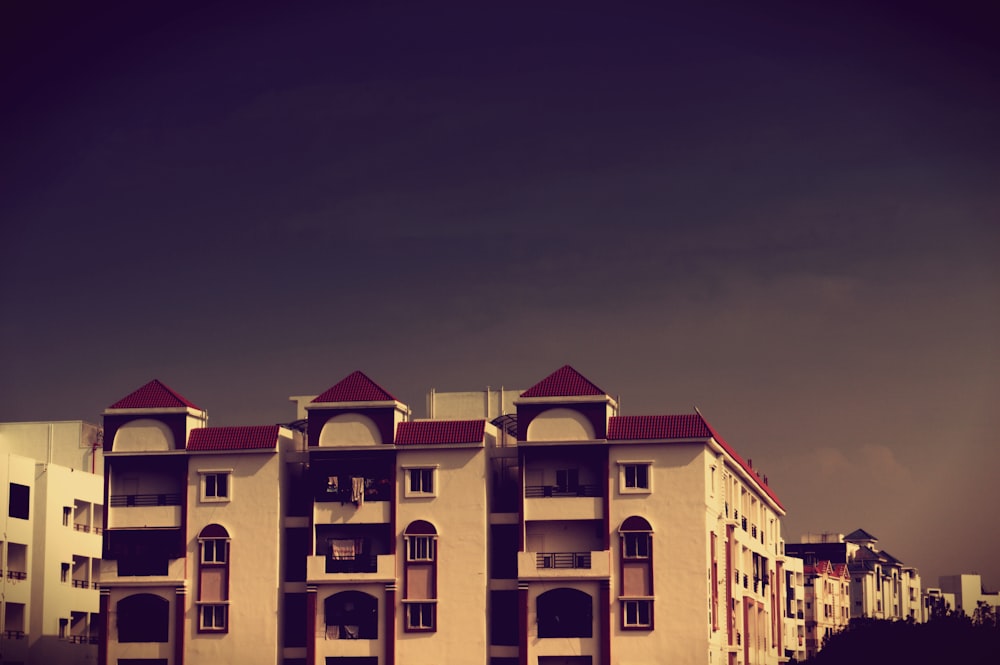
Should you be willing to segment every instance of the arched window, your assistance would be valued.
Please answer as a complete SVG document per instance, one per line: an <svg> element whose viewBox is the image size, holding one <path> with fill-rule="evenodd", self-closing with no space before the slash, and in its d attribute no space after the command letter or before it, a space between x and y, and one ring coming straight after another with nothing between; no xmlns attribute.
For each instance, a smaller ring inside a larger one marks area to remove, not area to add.
<svg viewBox="0 0 1000 665"><path fill-rule="evenodd" d="M378 639L378 599L370 595L359 591L344 591L327 597L324 602L324 610L327 639L362 639L371 640Z"/></svg>
<svg viewBox="0 0 1000 665"><path fill-rule="evenodd" d="M169 601L163 597L147 593L129 595L121 600L116 604L117 620L118 642L126 643L131 642L156 642L163 643L168 642L169 626Z"/></svg>
<svg viewBox="0 0 1000 665"><path fill-rule="evenodd" d="M432 632L436 630L437 586L437 535L435 527L427 521L418 520L409 524L404 531L404 548L406 556L404 570L404 590L405 630L409 632Z"/></svg>
<svg viewBox="0 0 1000 665"><path fill-rule="evenodd" d="M620 537L621 601L620 605L621 625L623 629L638 630L651 630L653 625L653 549L652 528L647 520L638 516L632 516L623 521L619 529Z"/></svg>
<svg viewBox="0 0 1000 665"><path fill-rule="evenodd" d="M565 637L592 637L593 621L592 599L590 595L580 590L569 588L557 588L539 595L536 602L538 638Z"/></svg>
<svg viewBox="0 0 1000 665"><path fill-rule="evenodd" d="M198 632L228 632L228 599L230 560L230 538L226 529L219 524L211 524L202 529L198 537L199 548L198 581L199 579L197 602L199 617Z"/></svg>

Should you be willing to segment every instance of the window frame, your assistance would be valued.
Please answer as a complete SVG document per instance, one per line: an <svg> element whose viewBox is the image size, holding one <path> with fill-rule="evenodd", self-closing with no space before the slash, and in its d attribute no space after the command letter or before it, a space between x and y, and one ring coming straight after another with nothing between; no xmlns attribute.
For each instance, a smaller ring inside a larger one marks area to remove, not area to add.
<svg viewBox="0 0 1000 665"><path fill-rule="evenodd" d="M438 475L437 470L439 465L415 465L411 466L404 466L404 497L411 498L428 498L437 496L438 480ZM414 480L418 478L421 480L419 489L414 489ZM424 479L430 484L430 489L425 489Z"/></svg>
<svg viewBox="0 0 1000 665"><path fill-rule="evenodd" d="M436 545L437 535L411 535L405 536L406 544L406 561L411 562L426 563L436 561ZM423 545L426 550L425 556L413 556L414 550L419 549L418 545Z"/></svg>
<svg viewBox="0 0 1000 665"><path fill-rule="evenodd" d="M404 601L405 627L406 632L436 632L437 626L437 621L436 612L437 604L436 600L424 599L422 600ZM415 611L419 611L419 619L425 618L425 611L429 618L429 625L421 621L417 626L412 621Z"/></svg>
<svg viewBox="0 0 1000 665"><path fill-rule="evenodd" d="M621 598L622 622L621 626L623 630L641 630L646 631L653 630L654 608L653 598ZM641 621L642 608L644 607L647 615L645 623ZM630 608L634 608L634 620L630 621Z"/></svg>
<svg viewBox="0 0 1000 665"><path fill-rule="evenodd" d="M199 538L201 545L200 564L210 566L222 566L228 564L229 560L229 538ZM213 556L210 560L206 555L210 548L213 552ZM221 559L217 557L220 548L220 544L223 555Z"/></svg>
<svg viewBox="0 0 1000 665"><path fill-rule="evenodd" d="M622 559L631 561L638 560L649 560L651 557L651 537L650 532L638 531L629 531L622 534L623 538ZM635 545L635 553L629 553L629 548L630 544ZM638 547L641 542L643 547ZM639 552L640 548L644 552Z"/></svg>
<svg viewBox="0 0 1000 665"><path fill-rule="evenodd" d="M217 634L229 632L229 603L207 602L203 603L198 603L198 633L215 633ZM221 612L222 620L221 625L215 625L216 612ZM212 612L212 625L206 624L206 617Z"/></svg>
<svg viewBox="0 0 1000 665"><path fill-rule="evenodd" d="M648 494L652 492L652 472L653 462L650 460L620 460L617 462L619 469L619 494ZM640 468L644 470L644 485L640 484ZM632 477L630 480L630 471L631 470Z"/></svg>
<svg viewBox="0 0 1000 665"><path fill-rule="evenodd" d="M233 469L202 469L198 470L199 478L199 490L200 502L205 503L227 503L232 501L233 495ZM225 494L221 495L218 494L219 482L219 477L225 477ZM214 487L213 494L209 494L209 479L211 476L214 480Z"/></svg>

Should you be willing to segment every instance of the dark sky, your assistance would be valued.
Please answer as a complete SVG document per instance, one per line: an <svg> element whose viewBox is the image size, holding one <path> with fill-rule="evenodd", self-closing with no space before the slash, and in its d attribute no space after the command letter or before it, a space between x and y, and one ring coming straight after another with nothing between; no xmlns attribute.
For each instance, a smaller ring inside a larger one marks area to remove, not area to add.
<svg viewBox="0 0 1000 665"><path fill-rule="evenodd" d="M1000 534L992 527L1000 449L1000 121L998 17L985 3L759 2L307 3L15 3L0 20L0 420L98 419L102 408L156 377L209 411L214 425L286 421L295 416L286 396L319 392L359 368L424 415L427 389L526 388L566 362L621 399L624 414L689 412L696 404L729 441L766 473L788 509L785 535L864 528L935 586L938 575L977 571L1000 587Z"/></svg>

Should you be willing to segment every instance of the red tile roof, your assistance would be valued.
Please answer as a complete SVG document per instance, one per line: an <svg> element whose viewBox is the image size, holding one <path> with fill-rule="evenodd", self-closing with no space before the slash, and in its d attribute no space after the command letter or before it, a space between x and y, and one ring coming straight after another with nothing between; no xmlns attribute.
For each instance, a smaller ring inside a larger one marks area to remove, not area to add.
<svg viewBox="0 0 1000 665"><path fill-rule="evenodd" d="M395 443L399 445L422 444L444 444L477 443L483 441L485 432L485 420L458 420L454 421L406 421L398 424Z"/></svg>
<svg viewBox="0 0 1000 665"><path fill-rule="evenodd" d="M548 376L521 394L521 398L546 397L591 396L607 395L606 392L587 379L569 365L565 365Z"/></svg>
<svg viewBox="0 0 1000 665"><path fill-rule="evenodd" d="M678 415L636 416L614 416L609 418L607 440L629 440L675 438L707 438L711 436L711 432L706 426L702 418L697 414Z"/></svg>
<svg viewBox="0 0 1000 665"><path fill-rule="evenodd" d="M158 380L154 379L110 406L109 409L143 409L189 407L200 410L200 409L182 396L165 385Z"/></svg>
<svg viewBox="0 0 1000 665"><path fill-rule="evenodd" d="M314 399L312 403L349 402L390 401L396 401L396 398L373 381L361 371L355 371Z"/></svg>
<svg viewBox="0 0 1000 665"><path fill-rule="evenodd" d="M243 426L196 428L191 431L187 445L187 450L214 451L261 449L272 449L277 446L279 425L266 425L264 426Z"/></svg>
<svg viewBox="0 0 1000 665"><path fill-rule="evenodd" d="M616 416L609 419L607 440L623 440L706 438L711 437L754 479L762 491L783 509L783 504L746 461L721 437L700 413L695 414L650 416Z"/></svg>

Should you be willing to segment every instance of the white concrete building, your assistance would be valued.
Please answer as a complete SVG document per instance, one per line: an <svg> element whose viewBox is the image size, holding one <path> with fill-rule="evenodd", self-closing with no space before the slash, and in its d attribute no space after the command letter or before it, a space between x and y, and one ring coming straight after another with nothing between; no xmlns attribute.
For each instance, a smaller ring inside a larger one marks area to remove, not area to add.
<svg viewBox="0 0 1000 665"><path fill-rule="evenodd" d="M567 365L525 390L434 394L428 398L429 420L413 420L410 408L358 371L316 396L293 396L307 444L299 450L293 431L275 426L251 446L250 428L207 428L203 411L156 381L105 410L109 502L102 600L108 628L100 662L175 665L223 660L294 665L419 665L444 661L490 665L636 665L659 662L742 665L782 663L801 651L798 611L802 590L802 563L785 558L781 533L782 505L764 479L700 415L622 416L615 399Z"/></svg>
<svg viewBox="0 0 1000 665"><path fill-rule="evenodd" d="M79 421L56 422L0 423L0 469L7 486L2 493L3 538L0 544L0 651L1 662L82 664L96 662L99 600L98 587L103 511L103 483L101 475L101 430L95 425Z"/></svg>
<svg viewBox="0 0 1000 665"><path fill-rule="evenodd" d="M151 381L104 411L108 508L105 519L104 560L101 565L101 612L104 622L97 662L116 664L176 665L228 662L281 663L286 561L284 529L295 521L287 515L288 481L296 477L303 462L298 433L276 425L208 428L206 413L158 381Z"/></svg>
<svg viewBox="0 0 1000 665"><path fill-rule="evenodd" d="M783 624L784 638L783 642L784 653L779 662L787 662L793 659L798 662L806 660L805 586L804 563L802 559L792 556L784 556L785 589L785 603Z"/></svg>
<svg viewBox="0 0 1000 665"><path fill-rule="evenodd" d="M850 619L850 606L851 602L850 579L847 564L835 564L823 560L804 564L805 588L806 656L810 659L819 652L827 639L846 628Z"/></svg>
<svg viewBox="0 0 1000 665"><path fill-rule="evenodd" d="M984 603L993 608L994 612L1000 611L1000 592L994 591L987 591L979 574L958 574L939 577L940 592L951 599L951 610L962 611L970 617L974 615L979 603Z"/></svg>

